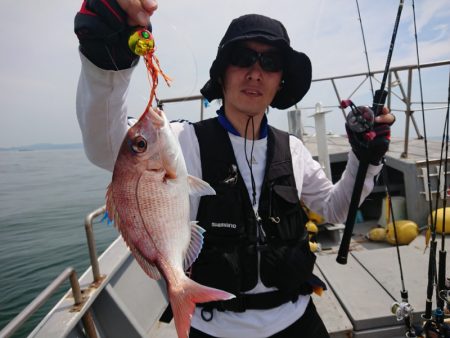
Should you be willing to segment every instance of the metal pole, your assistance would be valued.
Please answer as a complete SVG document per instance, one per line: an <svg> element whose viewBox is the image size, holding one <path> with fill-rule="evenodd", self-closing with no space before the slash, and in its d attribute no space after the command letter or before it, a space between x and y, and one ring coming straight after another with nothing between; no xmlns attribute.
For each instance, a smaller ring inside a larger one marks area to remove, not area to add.
<svg viewBox="0 0 450 338"><path fill-rule="evenodd" d="M316 104L316 110L314 116L315 121L316 137L318 150L318 154L319 162L323 168L327 177L331 180L332 179L331 174L331 170L328 150L326 132L325 114L331 111L323 111L322 107L320 102Z"/></svg>
<svg viewBox="0 0 450 338"><path fill-rule="evenodd" d="M87 239L89 252L93 275L94 283L97 283L101 281L101 277L99 267L98 259L96 249L95 241L92 224L94 218L106 212L106 205L97 209L86 216L85 221L85 228Z"/></svg>
<svg viewBox="0 0 450 338"><path fill-rule="evenodd" d="M408 90L406 99L405 97L406 108L405 115L406 113L405 129L404 146L404 150L402 154L401 155L402 158L407 158L408 156L409 134L409 130L411 114L411 103L412 81L412 69L408 69Z"/></svg>
<svg viewBox="0 0 450 338"><path fill-rule="evenodd" d="M98 338L97 332L95 326L93 319L92 312L89 308L83 316L82 315L82 320L86 333L89 338ZM78 280L75 270L74 269L70 275L70 281L72 289L75 305L79 305L83 303L83 299L80 286Z"/></svg>
<svg viewBox="0 0 450 338"><path fill-rule="evenodd" d="M289 133L294 135L301 139L303 142L303 126L301 118L301 110L297 109L295 109L287 112L288 118L288 125Z"/></svg>
<svg viewBox="0 0 450 338"><path fill-rule="evenodd" d="M338 102L341 102L342 101L340 96L336 85L334 79L331 79L332 84L336 95L338 100ZM344 118L345 120L346 118L346 113L344 109L345 108L340 107L341 110L343 114Z"/></svg>

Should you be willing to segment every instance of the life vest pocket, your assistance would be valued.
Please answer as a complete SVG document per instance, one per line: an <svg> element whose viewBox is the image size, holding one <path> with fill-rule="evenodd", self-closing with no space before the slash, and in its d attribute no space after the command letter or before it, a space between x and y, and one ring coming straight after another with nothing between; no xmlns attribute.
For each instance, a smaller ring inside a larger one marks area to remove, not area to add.
<svg viewBox="0 0 450 338"><path fill-rule="evenodd" d="M214 247L210 247L202 251L192 270L192 278L199 283L226 291L237 295L241 290L241 269L237 250L226 250L223 248L219 249Z"/></svg>
<svg viewBox="0 0 450 338"><path fill-rule="evenodd" d="M316 256L310 251L308 242L305 238L292 245L288 245L272 246L267 250L261 253L261 278L264 284L269 287L275 286L280 290L289 293L298 293L305 288L305 284L312 276Z"/></svg>
<svg viewBox="0 0 450 338"><path fill-rule="evenodd" d="M302 237L306 220L306 216L300 204L296 187L281 185L272 185L270 189L269 212L268 222L266 222L268 232L279 239L288 241L297 240Z"/></svg>

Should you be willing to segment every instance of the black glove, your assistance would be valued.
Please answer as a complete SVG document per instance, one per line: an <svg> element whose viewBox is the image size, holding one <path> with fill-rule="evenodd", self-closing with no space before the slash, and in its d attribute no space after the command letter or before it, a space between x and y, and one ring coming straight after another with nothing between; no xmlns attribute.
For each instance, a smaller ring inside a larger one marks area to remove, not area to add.
<svg viewBox="0 0 450 338"><path fill-rule="evenodd" d="M74 29L80 43L80 51L93 63L98 67L107 70L119 70L129 68L137 64L139 57L131 51L128 45L128 41L129 37L136 28L127 24L127 15L115 0L84 0L81 8L75 17L75 25ZM151 31L151 24L146 28Z"/></svg>
<svg viewBox="0 0 450 338"><path fill-rule="evenodd" d="M281 291L288 293L292 293L311 286L307 286L306 284L313 276L312 272L313 270L316 257L309 249L309 244L307 240L302 240L295 246L284 246L274 249L270 248L262 253L262 258L261 269L267 271L267 274L274 285ZM312 289L308 292L303 293L310 293Z"/></svg>
<svg viewBox="0 0 450 338"><path fill-rule="evenodd" d="M385 123L373 123L373 130L358 132L351 128L347 122L345 126L349 141L350 144L354 153L359 160L365 160L374 165L379 165L382 161L383 158L389 147L391 131L390 130L390 125ZM364 113L365 110L370 108L364 106L356 108Z"/></svg>

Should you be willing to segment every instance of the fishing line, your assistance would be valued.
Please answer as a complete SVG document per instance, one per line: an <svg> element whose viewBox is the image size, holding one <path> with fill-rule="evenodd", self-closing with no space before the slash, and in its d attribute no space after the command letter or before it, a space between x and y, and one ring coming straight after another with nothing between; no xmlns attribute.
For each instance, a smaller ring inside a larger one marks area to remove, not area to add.
<svg viewBox="0 0 450 338"><path fill-rule="evenodd" d="M367 66L369 74L368 75L371 89L372 97L374 96L374 90L373 85L370 65L368 55L365 37L360 11L359 4L358 0L356 0L356 2L358 13L358 19L360 23L360 25L362 36L364 48L364 51L366 59Z"/></svg>
<svg viewBox="0 0 450 338"><path fill-rule="evenodd" d="M429 207L431 213L433 209L432 202L432 198L430 181L429 158L427 137L426 128L425 115L422 80L420 62L418 39L416 19L415 2L416 1L412 0L413 18L414 27L415 45L416 52L417 66L419 82L420 101L421 107L421 112L423 124L424 134L424 142L426 159L428 188L429 198Z"/></svg>
<svg viewBox="0 0 450 338"><path fill-rule="evenodd" d="M404 279L403 269L399 246L397 229L396 222L394 214L394 210L392 204L391 193L388 182L388 177L386 167L384 166L382 170L383 170L383 179L385 184L385 188L388 201L390 217L391 216L394 233L396 249L399 266L401 283L402 288L402 292L406 292L405 284Z"/></svg>
<svg viewBox="0 0 450 338"><path fill-rule="evenodd" d="M188 51L191 57L194 71L194 78L193 82L191 89L187 92L190 93L186 96L191 96L194 92L198 92L196 88L198 84L199 80L199 75L198 77L199 69L197 59L193 51L193 47L184 33L183 35L174 24L170 23L168 25L175 34L175 36L180 38L180 40L186 45L182 49L184 53ZM118 67L116 63L112 54L107 45L105 45L106 50L112 63L115 68L115 71L119 71ZM167 26L167 23L171 21L170 18L165 15L166 14L158 10L158 16L162 16L163 21L165 22L165 26ZM148 100L147 95L140 94L139 96L145 103ZM124 75L119 72L119 76L123 81L128 82L128 79L125 79ZM157 103L160 100L156 99ZM166 17L166 19L163 18Z"/></svg>

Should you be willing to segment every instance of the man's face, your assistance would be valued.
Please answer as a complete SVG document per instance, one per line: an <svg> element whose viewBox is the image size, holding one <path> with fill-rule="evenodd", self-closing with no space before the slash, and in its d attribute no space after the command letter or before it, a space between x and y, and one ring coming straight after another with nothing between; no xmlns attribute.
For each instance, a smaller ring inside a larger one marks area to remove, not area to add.
<svg viewBox="0 0 450 338"><path fill-rule="evenodd" d="M263 114L272 101L280 87L282 76L282 61L281 56L275 47L262 43L254 41L247 41L240 45L233 47L235 49L231 53L230 62L225 71L223 78L223 90L225 109L226 114L243 114L249 117ZM256 62L252 63L257 58Z"/></svg>

